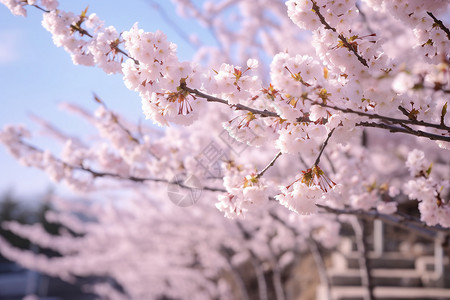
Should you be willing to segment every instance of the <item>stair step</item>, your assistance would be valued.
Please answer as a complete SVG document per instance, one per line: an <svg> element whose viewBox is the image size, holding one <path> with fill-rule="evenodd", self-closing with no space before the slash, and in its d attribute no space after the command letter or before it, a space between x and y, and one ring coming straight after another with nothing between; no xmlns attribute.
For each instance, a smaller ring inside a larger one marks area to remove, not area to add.
<svg viewBox="0 0 450 300"><path fill-rule="evenodd" d="M369 263L371 268L390 269L415 269L415 257L408 257L398 252L386 252L381 256L377 256L374 252L369 252L368 257ZM359 268L359 260L360 254L356 252L353 252L348 254L344 255L340 253L333 253L333 265L336 265L338 267L346 267L352 269Z"/></svg>
<svg viewBox="0 0 450 300"><path fill-rule="evenodd" d="M423 256L416 258L416 264L415 262L416 269L422 272L433 272L435 267L435 257L433 256ZM446 271L450 270L449 257L444 257L443 262L443 266Z"/></svg>
<svg viewBox="0 0 450 300"><path fill-rule="evenodd" d="M374 287L374 295L377 300L401 300L405 299L420 300L450 300L450 289L434 288L397 287ZM333 300L363 300L367 292L367 290L363 287L357 287L354 286L350 287L333 287L331 290L331 295ZM318 289L318 299L323 300L327 299L327 291L325 286L320 285Z"/></svg>
<svg viewBox="0 0 450 300"><path fill-rule="evenodd" d="M403 269L373 269L371 273L373 285L378 286L400 286L404 287L413 286L422 286L421 276L415 270ZM332 284L336 286L357 286L362 284L360 270L358 269L346 269L348 270L330 269L328 274Z"/></svg>

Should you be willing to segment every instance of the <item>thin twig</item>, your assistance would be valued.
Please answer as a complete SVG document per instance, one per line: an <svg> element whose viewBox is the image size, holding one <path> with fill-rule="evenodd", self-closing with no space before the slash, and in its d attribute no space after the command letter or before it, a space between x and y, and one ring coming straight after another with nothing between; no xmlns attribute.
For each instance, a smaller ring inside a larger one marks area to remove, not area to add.
<svg viewBox="0 0 450 300"><path fill-rule="evenodd" d="M50 11L43 8L38 5L35 4L31 5L38 9L46 13L50 13Z"/></svg>
<svg viewBox="0 0 450 300"><path fill-rule="evenodd" d="M260 178L268 169L274 165L276 161L282 154L281 150L280 152L277 153L277 154L267 166L256 175L256 178Z"/></svg>
<svg viewBox="0 0 450 300"><path fill-rule="evenodd" d="M321 157L322 154L327 145L329 140L331 137L333 133L336 128L333 128L328 134L328 135L325 141L322 146L320 151L315 161L314 166L317 166L319 164Z"/></svg>

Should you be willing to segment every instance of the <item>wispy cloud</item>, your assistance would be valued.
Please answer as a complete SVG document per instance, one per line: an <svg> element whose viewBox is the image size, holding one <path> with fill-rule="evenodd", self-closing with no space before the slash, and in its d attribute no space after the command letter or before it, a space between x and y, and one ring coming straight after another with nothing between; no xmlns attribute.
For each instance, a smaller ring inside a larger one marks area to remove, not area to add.
<svg viewBox="0 0 450 300"><path fill-rule="evenodd" d="M0 30L0 64L8 64L14 62L18 60L20 56L20 46L19 48L20 35L19 31L15 30Z"/></svg>

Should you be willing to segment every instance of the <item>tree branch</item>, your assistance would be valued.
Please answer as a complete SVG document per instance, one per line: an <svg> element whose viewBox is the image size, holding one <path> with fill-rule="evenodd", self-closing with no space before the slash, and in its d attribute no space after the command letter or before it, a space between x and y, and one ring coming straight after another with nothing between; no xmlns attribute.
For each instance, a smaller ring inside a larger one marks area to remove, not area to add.
<svg viewBox="0 0 450 300"><path fill-rule="evenodd" d="M277 154L267 166L256 175L256 178L260 178L268 169L274 165L276 161L282 154L281 150L280 152L277 153Z"/></svg>
<svg viewBox="0 0 450 300"><path fill-rule="evenodd" d="M224 104L228 106L237 110L241 110L250 112L256 115L260 115L262 117L271 117L278 118L282 119L281 116L274 112L266 110L259 110L240 104L229 104L228 101L214 96L209 95L196 89L188 88L185 83L181 83L180 88L194 95L205 99L209 102L215 102ZM307 117L299 117L295 120L298 122L306 122L308 123L312 121Z"/></svg>
<svg viewBox="0 0 450 300"><path fill-rule="evenodd" d="M31 5L38 9L46 13L50 13L50 11L43 8L38 5L35 4Z"/></svg>
<svg viewBox="0 0 450 300"><path fill-rule="evenodd" d="M215 102L224 104L228 106L237 110L243 110L248 111L256 115L260 115L262 117L273 117L280 118L280 117L277 113L266 110L259 110L240 104L229 104L226 100L209 95L202 92L196 89L194 89L187 87L185 83L183 83L179 86L183 89L194 95L205 99L209 102Z"/></svg>

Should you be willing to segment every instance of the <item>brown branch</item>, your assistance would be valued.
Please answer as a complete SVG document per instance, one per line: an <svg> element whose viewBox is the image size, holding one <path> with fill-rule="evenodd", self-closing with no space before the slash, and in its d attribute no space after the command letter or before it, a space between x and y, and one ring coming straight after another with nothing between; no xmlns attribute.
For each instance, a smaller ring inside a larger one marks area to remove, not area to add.
<svg viewBox="0 0 450 300"><path fill-rule="evenodd" d="M439 28L443 30L447 35L447 37L450 41L450 30L444 25L442 21L436 18L431 12L427 12L428 15L434 20L435 24L437 24Z"/></svg>
<svg viewBox="0 0 450 300"><path fill-rule="evenodd" d="M31 5L38 9L46 13L50 13L50 11L43 8L38 5L35 4Z"/></svg>
<svg viewBox="0 0 450 300"><path fill-rule="evenodd" d="M187 87L185 83L181 83L180 88L198 97L206 99L208 102L212 102L221 103L226 105L237 110L247 111L252 113L256 115L260 115L262 117L271 117L278 118L282 119L281 116L274 112L266 110L259 110L240 104L231 104L226 100L207 94L198 90ZM298 122L306 122L308 123L312 121L307 117L299 117L295 120Z"/></svg>
<svg viewBox="0 0 450 300"><path fill-rule="evenodd" d="M182 89L194 95L205 99L209 102L215 102L224 104L228 106L237 110L243 110L248 111L256 115L260 115L262 117L273 117L280 118L280 117L277 113L266 110L259 110L240 104L229 104L226 100L209 95L202 92L196 89L188 88L184 82L180 86Z"/></svg>
<svg viewBox="0 0 450 300"><path fill-rule="evenodd" d="M342 34L339 34L338 37L343 43L348 50L354 53L357 58L364 66L369 67L366 60L357 52L354 46L352 46ZM320 9L316 2L317 1L312 0L311 1L313 5L312 7L314 11L319 18L322 24L324 25L325 29L331 30L337 33L337 30L329 25L326 21L324 17L320 12Z"/></svg>

